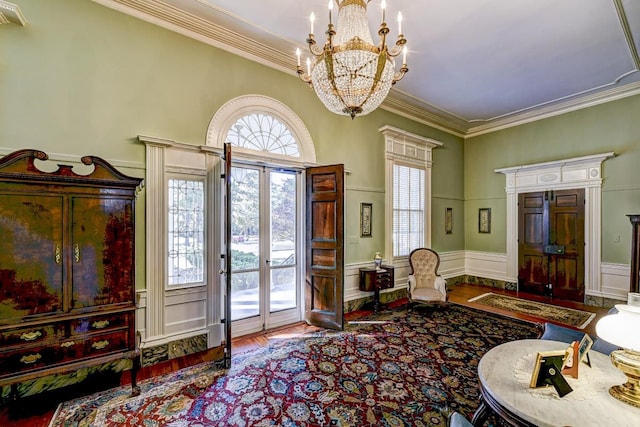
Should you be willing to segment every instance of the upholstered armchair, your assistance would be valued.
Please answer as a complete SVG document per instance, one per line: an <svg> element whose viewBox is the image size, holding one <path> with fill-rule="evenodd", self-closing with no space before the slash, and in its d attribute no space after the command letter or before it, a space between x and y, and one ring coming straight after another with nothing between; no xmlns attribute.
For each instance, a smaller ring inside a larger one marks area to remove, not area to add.
<svg viewBox="0 0 640 427"><path fill-rule="evenodd" d="M439 255L434 250L426 248L419 248L412 251L409 256L409 260L411 271L408 277L409 287L409 302L410 306L414 303L439 303L447 301L446 280L438 274L438 270L440 262Z"/></svg>

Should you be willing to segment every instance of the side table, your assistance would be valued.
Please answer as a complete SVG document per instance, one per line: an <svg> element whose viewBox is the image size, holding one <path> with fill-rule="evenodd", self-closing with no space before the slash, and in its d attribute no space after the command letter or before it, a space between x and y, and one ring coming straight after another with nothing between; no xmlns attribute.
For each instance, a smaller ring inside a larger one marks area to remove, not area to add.
<svg viewBox="0 0 640 427"><path fill-rule="evenodd" d="M366 292L374 292L374 304L373 308L376 313L380 307L380 290L394 287L394 267L389 265L382 265L378 268L360 268L359 271L360 275L359 286L359 290Z"/></svg>

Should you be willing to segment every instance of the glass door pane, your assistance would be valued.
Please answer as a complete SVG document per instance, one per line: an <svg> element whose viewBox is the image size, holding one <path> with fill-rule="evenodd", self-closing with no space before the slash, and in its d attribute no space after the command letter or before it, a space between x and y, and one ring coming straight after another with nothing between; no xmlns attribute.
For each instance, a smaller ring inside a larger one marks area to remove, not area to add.
<svg viewBox="0 0 640 427"><path fill-rule="evenodd" d="M296 187L296 174L292 172L272 171L270 175L270 229L271 233L270 250L270 313L297 307L297 264L296 241L296 214L297 210Z"/></svg>
<svg viewBox="0 0 640 427"><path fill-rule="evenodd" d="M232 320L238 320L260 315L261 294L260 289L260 247L259 186L260 170L241 167L232 167L231 180L232 226L231 258L232 274L231 292Z"/></svg>

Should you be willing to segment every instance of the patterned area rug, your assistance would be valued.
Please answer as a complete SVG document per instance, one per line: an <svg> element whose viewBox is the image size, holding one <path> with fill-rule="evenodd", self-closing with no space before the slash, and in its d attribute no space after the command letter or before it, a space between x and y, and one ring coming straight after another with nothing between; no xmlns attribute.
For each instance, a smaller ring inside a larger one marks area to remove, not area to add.
<svg viewBox="0 0 640 427"><path fill-rule="evenodd" d="M233 357L230 370L216 369L213 364L202 364L141 382L142 394L130 399L128 387L121 387L61 404L50 426L158 426L183 427L228 426L446 426L445 412L456 409L470 419L478 404L477 366L480 359L490 348L507 341L538 337L537 325L452 304L423 311L388 310L350 323L345 331L316 333L276 341L261 349Z"/></svg>
<svg viewBox="0 0 640 427"><path fill-rule="evenodd" d="M588 325L595 317L595 313L552 305L508 296L490 293L486 293L477 297L467 300L470 302L474 302L518 313L524 313L545 319L561 323L582 329Z"/></svg>

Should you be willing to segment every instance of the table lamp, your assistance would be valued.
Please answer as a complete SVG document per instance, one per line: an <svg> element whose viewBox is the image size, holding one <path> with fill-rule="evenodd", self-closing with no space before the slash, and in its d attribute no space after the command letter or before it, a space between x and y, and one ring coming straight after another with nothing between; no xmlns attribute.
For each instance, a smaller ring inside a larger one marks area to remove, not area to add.
<svg viewBox="0 0 640 427"><path fill-rule="evenodd" d="M636 407L640 407L640 306L619 304L615 306L618 310L618 314L610 314L600 319L596 325L596 332L598 337L621 348L610 353L610 357L613 365L620 370L628 377L625 384L612 386L608 391L612 396L621 401Z"/></svg>

